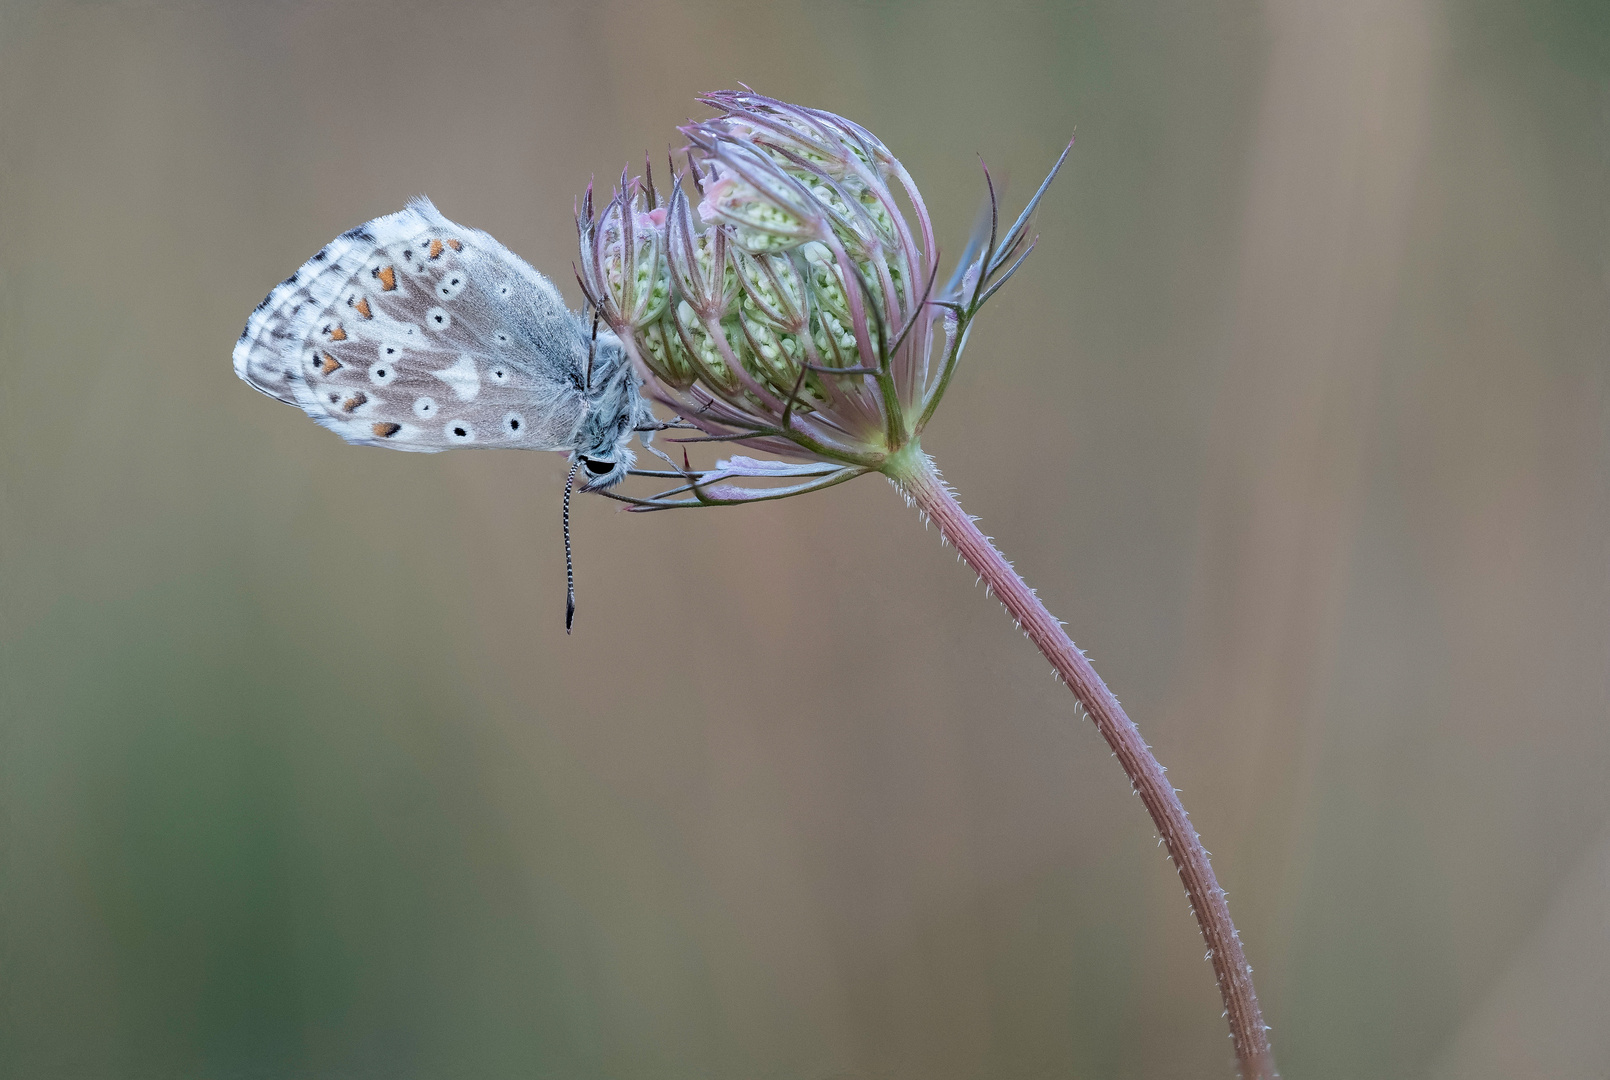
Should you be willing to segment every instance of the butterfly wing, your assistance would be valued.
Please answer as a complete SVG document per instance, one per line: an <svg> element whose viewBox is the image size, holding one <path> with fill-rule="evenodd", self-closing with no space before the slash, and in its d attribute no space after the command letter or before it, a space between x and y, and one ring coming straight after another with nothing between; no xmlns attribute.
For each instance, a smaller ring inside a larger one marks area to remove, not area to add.
<svg viewBox="0 0 1610 1080"><path fill-rule="evenodd" d="M278 287L253 312L233 353L235 372L256 389L300 408L349 442L428 452L463 446L570 450L585 409L585 378L590 336L550 281L487 234L451 223L423 196L403 210L342 234Z"/></svg>

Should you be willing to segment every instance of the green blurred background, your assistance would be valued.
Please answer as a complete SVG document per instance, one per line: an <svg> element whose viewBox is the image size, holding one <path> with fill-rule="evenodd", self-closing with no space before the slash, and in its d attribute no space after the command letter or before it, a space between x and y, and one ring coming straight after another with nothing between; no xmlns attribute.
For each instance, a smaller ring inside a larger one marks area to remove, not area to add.
<svg viewBox="0 0 1610 1080"><path fill-rule="evenodd" d="M1039 218L1040 248L990 310L927 443L964 499L1092 656L1172 772L1229 889L1288 1078L1604 1078L1610 1066L1610 15L1604 3L1265 0L1045 3L663 0L634 4L6 2L0 26L0 1076L24 1078L1177 1078L1233 1075L1217 994L1180 889L1119 769L1034 651L880 479L749 510L628 517L600 499L577 504L579 622L564 636L559 456L460 452L427 457L353 448L235 380L229 352L252 305L332 236L426 191L454 219L487 229L555 278L574 302L572 200L587 181L668 146L696 91L738 83L857 118L903 157L955 253L982 194L976 154L1010 177L1015 208L1076 126L1079 144Z"/></svg>

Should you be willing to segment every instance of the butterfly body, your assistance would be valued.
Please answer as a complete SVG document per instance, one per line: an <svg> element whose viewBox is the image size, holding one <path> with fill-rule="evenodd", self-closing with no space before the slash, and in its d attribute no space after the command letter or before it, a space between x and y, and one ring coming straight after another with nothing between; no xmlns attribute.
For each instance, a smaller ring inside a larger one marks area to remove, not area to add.
<svg viewBox="0 0 1610 1080"><path fill-rule="evenodd" d="M301 408L316 421L352 443L423 452L465 447L562 450L587 469L588 489L608 486L624 476L634 457L626 444L637 430L657 428L619 341L607 331L598 334L566 305L554 284L486 233L451 223L421 196L403 210L343 233L272 291L251 315L232 355L237 375L263 393Z"/></svg>

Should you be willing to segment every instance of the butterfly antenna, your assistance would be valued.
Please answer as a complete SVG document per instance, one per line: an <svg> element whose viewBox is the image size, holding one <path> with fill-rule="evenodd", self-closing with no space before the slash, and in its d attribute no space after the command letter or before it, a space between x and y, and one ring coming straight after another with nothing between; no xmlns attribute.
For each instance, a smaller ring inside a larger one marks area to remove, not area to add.
<svg viewBox="0 0 1610 1080"><path fill-rule="evenodd" d="M571 633L576 604L575 599L574 577L570 533L570 505L573 483L580 465L579 460L571 465L564 491L562 520L567 579L566 635Z"/></svg>
<svg viewBox="0 0 1610 1080"><path fill-rule="evenodd" d="M585 382L586 389L589 393L592 388L592 375L595 355L599 320L599 310L594 305L592 321L591 336Z"/></svg>

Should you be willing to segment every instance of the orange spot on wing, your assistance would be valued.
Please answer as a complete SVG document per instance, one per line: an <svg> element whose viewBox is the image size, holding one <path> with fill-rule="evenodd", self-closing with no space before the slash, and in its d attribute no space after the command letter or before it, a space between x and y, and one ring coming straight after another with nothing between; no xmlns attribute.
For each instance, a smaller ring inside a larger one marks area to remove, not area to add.
<svg viewBox="0 0 1610 1080"><path fill-rule="evenodd" d="M355 393L353 396L345 400L342 404L343 411L350 413L368 401L367 395L360 391Z"/></svg>
<svg viewBox="0 0 1610 1080"><path fill-rule="evenodd" d="M451 238L446 241L446 244L456 252L461 251L463 246L461 240Z"/></svg>
<svg viewBox="0 0 1610 1080"><path fill-rule="evenodd" d="M383 291L393 291L396 287L396 273L395 268L390 266L374 270L374 276L379 279L382 285Z"/></svg>
<svg viewBox="0 0 1610 1080"><path fill-rule="evenodd" d="M340 369L343 365L327 352L324 352L320 369L323 375L328 376L335 371Z"/></svg>
<svg viewBox="0 0 1610 1080"><path fill-rule="evenodd" d="M442 253L444 245L440 239L431 239L428 251L429 258L434 259L438 258Z"/></svg>
<svg viewBox="0 0 1610 1080"><path fill-rule="evenodd" d="M400 429L401 425L390 422L377 422L372 427L373 434L379 438L389 438L396 434Z"/></svg>
<svg viewBox="0 0 1610 1080"><path fill-rule="evenodd" d="M332 341L342 341L347 339L347 335L342 327L337 326L329 331L329 336Z"/></svg>
<svg viewBox="0 0 1610 1080"><path fill-rule="evenodd" d="M356 312L366 319L372 318L372 313L367 298L365 297L358 300L353 306Z"/></svg>

